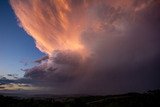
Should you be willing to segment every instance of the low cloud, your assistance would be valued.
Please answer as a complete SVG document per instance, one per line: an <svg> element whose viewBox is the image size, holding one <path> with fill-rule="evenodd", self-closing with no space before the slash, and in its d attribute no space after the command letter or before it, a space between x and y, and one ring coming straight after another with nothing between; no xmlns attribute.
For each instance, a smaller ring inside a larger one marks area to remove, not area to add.
<svg viewBox="0 0 160 107"><path fill-rule="evenodd" d="M35 86L31 85L29 81L27 79L21 78L20 80L20 78L16 80L14 79L15 80L11 79L7 79L6 77L4 77L0 79L0 91L8 90L9 91L13 91L24 90L28 90L26 91L32 90L32 91L36 89L37 90Z"/></svg>

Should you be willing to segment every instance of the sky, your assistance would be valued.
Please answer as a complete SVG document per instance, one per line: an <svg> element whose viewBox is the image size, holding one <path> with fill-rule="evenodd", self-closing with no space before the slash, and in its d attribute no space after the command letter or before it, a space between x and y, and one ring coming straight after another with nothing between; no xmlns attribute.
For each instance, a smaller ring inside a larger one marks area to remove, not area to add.
<svg viewBox="0 0 160 107"><path fill-rule="evenodd" d="M158 10L160 10L160 4L159 0L80 0L15 0L5 1L0 0L0 5L0 29L0 54L0 75L2 75L0 81L0 90L4 92L12 91L17 93L21 91L25 91L25 93L34 92L41 94L89 94L96 95L117 94L131 92L141 92L149 90L160 89L160 66L159 68L160 60L160 35L160 14Z"/></svg>
<svg viewBox="0 0 160 107"><path fill-rule="evenodd" d="M30 65L26 65L28 66L32 66L34 64L34 60L43 56L43 52L42 54L35 46L34 40L29 36L27 34L22 28L18 25L16 17L14 14L13 10L12 10L8 0L1 0L0 3L0 43L0 65L0 75L3 76L7 76L7 74L18 74L19 77L23 77L24 73L24 71L20 70L26 68L25 64L28 63ZM33 64L32 63L33 61Z"/></svg>

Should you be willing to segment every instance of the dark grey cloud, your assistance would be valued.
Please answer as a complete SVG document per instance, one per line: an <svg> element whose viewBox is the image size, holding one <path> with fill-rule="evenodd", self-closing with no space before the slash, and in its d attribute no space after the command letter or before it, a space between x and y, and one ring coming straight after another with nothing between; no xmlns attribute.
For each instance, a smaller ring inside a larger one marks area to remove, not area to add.
<svg viewBox="0 0 160 107"><path fill-rule="evenodd" d="M36 66L30 69L27 69L25 70L26 72L24 76L24 77L32 79L36 81L39 80L44 83L44 85L48 84L53 85L59 83L66 83L71 81L79 75L82 71L80 71L82 66L82 58L78 53L74 52L67 50L69 51L58 51L58 50L53 53L52 57L51 57L39 65Z"/></svg>
<svg viewBox="0 0 160 107"><path fill-rule="evenodd" d="M5 77L4 77L0 79L0 85L8 84L13 83L29 83L31 82L27 79L23 78L14 80L15 79L8 79Z"/></svg>
<svg viewBox="0 0 160 107"><path fill-rule="evenodd" d="M47 60L49 57L47 55L35 61L37 63L41 63L43 61Z"/></svg>

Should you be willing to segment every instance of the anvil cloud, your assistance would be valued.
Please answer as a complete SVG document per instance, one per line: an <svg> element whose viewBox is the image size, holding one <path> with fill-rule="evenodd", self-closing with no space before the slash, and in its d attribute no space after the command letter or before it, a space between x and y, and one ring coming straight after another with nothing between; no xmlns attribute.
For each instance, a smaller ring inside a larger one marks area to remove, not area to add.
<svg viewBox="0 0 160 107"><path fill-rule="evenodd" d="M160 55L160 36L160 14L158 10L160 10L160 2L157 0L44 0L10 0L11 5L17 17L21 27L36 41L36 47L41 51L48 55L37 61L39 64L32 68L26 69L24 77L32 80L34 85L45 87L50 87L52 93L61 93L69 94L78 93L101 94L117 93L129 91L141 91L143 90L160 88L160 81L159 83L160 71L159 63Z"/></svg>

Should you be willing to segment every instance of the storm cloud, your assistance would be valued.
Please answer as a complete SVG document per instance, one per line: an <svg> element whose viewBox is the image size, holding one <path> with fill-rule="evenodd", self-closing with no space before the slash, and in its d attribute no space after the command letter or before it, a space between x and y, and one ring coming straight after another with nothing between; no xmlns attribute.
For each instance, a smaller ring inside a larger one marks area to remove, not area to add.
<svg viewBox="0 0 160 107"><path fill-rule="evenodd" d="M38 62L37 66L25 70L25 74L24 77L32 81L34 86L49 87L51 93L70 94L103 94L120 93L134 91L141 91L160 88L160 84L159 80L160 74L160 66L159 68L160 60L160 11L160 4L158 0L87 0L45 0L47 1L39 0L11 0L11 4L15 12L22 27L25 31L35 39L38 50L39 49L47 55L36 62Z"/></svg>

